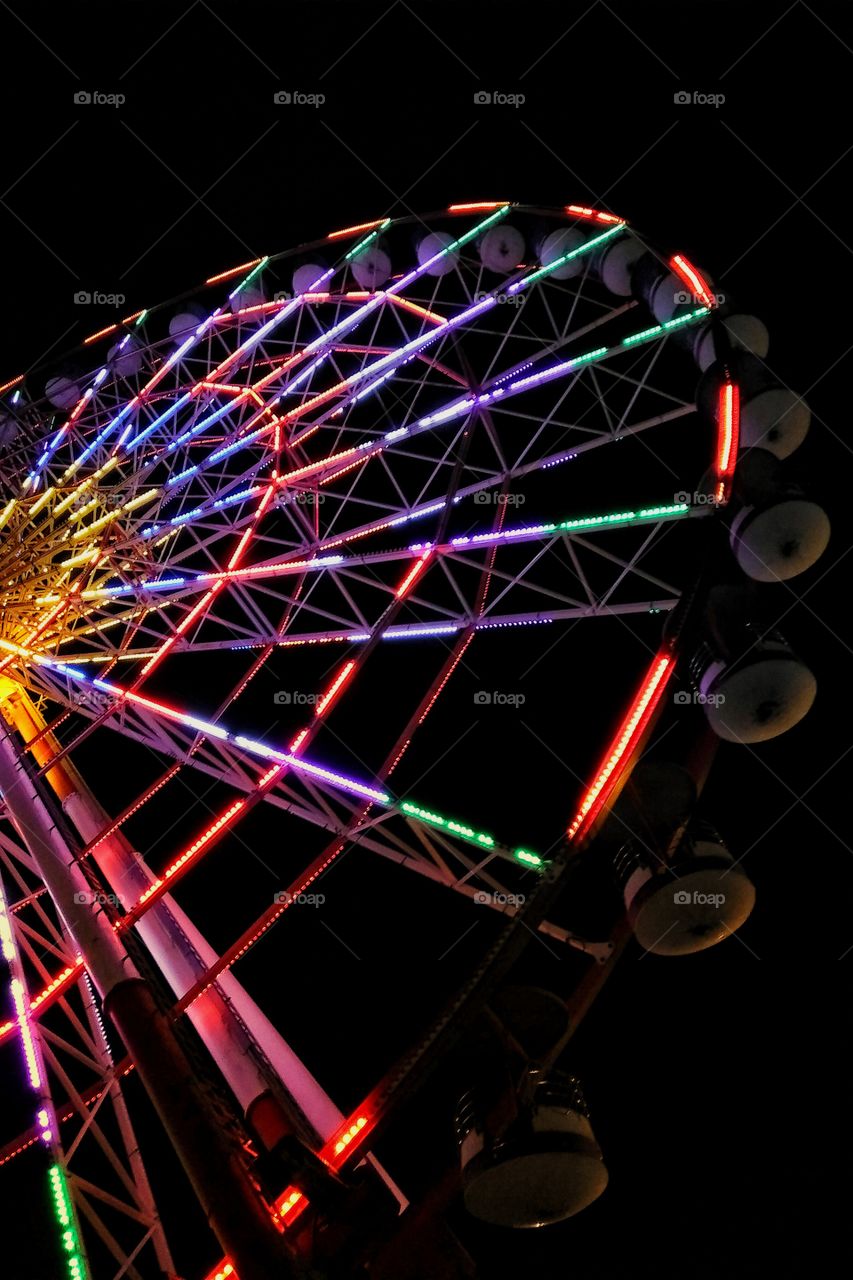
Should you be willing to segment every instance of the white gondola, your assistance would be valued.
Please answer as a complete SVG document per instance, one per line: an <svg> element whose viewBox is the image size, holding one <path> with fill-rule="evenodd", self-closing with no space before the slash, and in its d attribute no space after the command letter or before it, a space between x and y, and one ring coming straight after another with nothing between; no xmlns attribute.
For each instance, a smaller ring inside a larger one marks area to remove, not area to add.
<svg viewBox="0 0 853 1280"><path fill-rule="evenodd" d="M126 340L115 344L108 350L107 362L116 373L123 377L131 377L139 372L143 364L143 354L138 342L130 335Z"/></svg>
<svg viewBox="0 0 853 1280"><path fill-rule="evenodd" d="M692 350L699 368L704 372L723 352L717 350L717 342L715 337L717 322L724 331L732 348L737 351L744 351L761 359L766 358L769 350L769 334L767 328L759 318L751 314L736 313L723 316L717 321L709 321L698 329L692 341Z"/></svg>
<svg viewBox="0 0 853 1280"><path fill-rule="evenodd" d="M535 1228L560 1222L579 1213L602 1194L609 1178L578 1081L565 1073L537 1071L531 1102L520 1104L518 1117L499 1138L490 1136L475 1093L465 1095L456 1114L456 1129L460 1150L465 1207L476 1219L507 1228Z"/></svg>
<svg viewBox="0 0 853 1280"><path fill-rule="evenodd" d="M778 633L762 635L757 633L740 657L723 658L711 656L708 646L702 646L692 665L701 702L710 725L718 736L727 741L750 744L772 739L791 729L808 713L816 697L817 684L813 674Z"/></svg>
<svg viewBox="0 0 853 1280"><path fill-rule="evenodd" d="M314 261L302 264L295 269L292 276L292 288L294 295L302 294L310 291L314 288L321 290L327 287L325 283L318 284L328 269Z"/></svg>
<svg viewBox="0 0 853 1280"><path fill-rule="evenodd" d="M643 846L631 841L620 850L616 860L617 873L621 882L628 918L635 936L645 950L661 956L693 954L725 940L743 924L753 909L755 898L754 886L718 836L709 829L697 828L696 832L683 837L674 856L665 868L649 859Z"/></svg>
<svg viewBox="0 0 853 1280"><path fill-rule="evenodd" d="M516 227L502 222L486 231L479 243L479 253L482 264L487 270L500 274L508 274L522 263L525 250L525 242L522 234Z"/></svg>
<svg viewBox="0 0 853 1280"><path fill-rule="evenodd" d="M458 249L445 253L441 252L453 243L454 236L447 232L432 232L421 239L417 246L417 259L420 267L426 267L426 274L435 277L441 277L454 269L458 260Z"/></svg>
<svg viewBox="0 0 853 1280"><path fill-rule="evenodd" d="M373 242L353 258L351 265L353 275L361 288L372 291L381 288L386 282L391 274L392 265L390 256L378 242Z"/></svg>
<svg viewBox="0 0 853 1280"><path fill-rule="evenodd" d="M542 266L547 267L565 255L580 248L588 239L579 229L572 227L555 230L545 238L539 250L539 258ZM579 275L588 267L581 254L551 270L550 279L565 280Z"/></svg>
<svg viewBox="0 0 853 1280"><path fill-rule="evenodd" d="M45 394L52 405L58 409L66 411L72 409L80 400L81 392L78 384L71 378L62 375L49 379L45 386Z"/></svg>

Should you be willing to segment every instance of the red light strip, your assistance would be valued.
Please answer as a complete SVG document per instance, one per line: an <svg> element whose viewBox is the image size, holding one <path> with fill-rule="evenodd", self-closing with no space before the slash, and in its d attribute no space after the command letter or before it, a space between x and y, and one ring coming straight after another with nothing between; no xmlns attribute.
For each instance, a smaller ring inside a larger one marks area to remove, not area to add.
<svg viewBox="0 0 853 1280"><path fill-rule="evenodd" d="M226 585L223 579L214 582L212 586L181 622L172 636L164 642L143 667L134 687L138 687L169 652L181 636L202 612L206 610L216 595ZM265 492L252 518L252 522L242 536L235 551L228 562L227 569L232 570L237 566L245 550L255 533L257 526L274 497L275 490L271 486Z"/></svg>
<svg viewBox="0 0 853 1280"><path fill-rule="evenodd" d="M83 962L81 958L74 966L67 967L62 971L37 995L30 999L30 1012L35 1012L51 1006L83 973ZM0 1025L0 1044L4 1041L17 1025L17 1022L8 1022Z"/></svg>
<svg viewBox="0 0 853 1280"><path fill-rule="evenodd" d="M625 222L623 218L587 207L576 205L570 205L565 207L565 212L576 217L580 217L608 224L621 224Z"/></svg>
<svg viewBox="0 0 853 1280"><path fill-rule="evenodd" d="M718 304L715 296L710 290L708 283L697 270L683 255L677 254L672 257L669 264L672 270L690 290L696 302L714 309Z"/></svg>
<svg viewBox="0 0 853 1280"><path fill-rule="evenodd" d="M727 502L730 494L731 482L735 469L739 440L740 400L739 386L727 380L720 388L718 399L717 421L718 425L718 449L716 465L717 481L715 500L721 504Z"/></svg>
<svg viewBox="0 0 853 1280"><path fill-rule="evenodd" d="M237 1273L229 1259L225 1258L205 1277L205 1280L239 1280Z"/></svg>
<svg viewBox="0 0 853 1280"><path fill-rule="evenodd" d="M428 548L420 558L412 567L397 590L395 598L400 601L407 593L409 589L414 583L425 567L427 562L431 555L431 548Z"/></svg>
<svg viewBox="0 0 853 1280"><path fill-rule="evenodd" d="M322 716L330 706L355 670L356 664L354 660L350 660L344 666L332 684L315 707L315 716Z"/></svg>
<svg viewBox="0 0 853 1280"><path fill-rule="evenodd" d="M584 797L577 814L567 830L568 839L572 840L585 825L589 825L600 811L613 791L621 772L619 766L627 762L649 723L674 668L674 659L669 652L657 654L613 740L594 780Z"/></svg>
<svg viewBox="0 0 853 1280"><path fill-rule="evenodd" d="M285 1226L289 1226L308 1206L309 1201L302 1191L290 1185L275 1201L273 1207L277 1216Z"/></svg>

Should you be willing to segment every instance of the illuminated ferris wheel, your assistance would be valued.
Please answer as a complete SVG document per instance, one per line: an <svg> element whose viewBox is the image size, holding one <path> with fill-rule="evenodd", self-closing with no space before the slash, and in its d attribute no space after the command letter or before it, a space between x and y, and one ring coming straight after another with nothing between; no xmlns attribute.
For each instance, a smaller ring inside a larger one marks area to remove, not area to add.
<svg viewBox="0 0 853 1280"><path fill-rule="evenodd" d="M755 892L718 835L691 818L717 740L760 742L797 724L816 695L812 673L762 617L762 589L810 568L829 541L827 516L790 478L786 460L808 432L809 409L767 370L765 326L737 309L683 254L662 253L615 215L575 205L554 210L493 201L357 226L211 277L194 293L111 324L61 364L0 387L0 677L4 716L0 784L9 823L0 834L0 919L11 1003L0 1041L20 1041L34 1099L32 1128L6 1143L0 1161L45 1157L69 1277L176 1274L121 1080L134 1070L147 1088L222 1249L213 1275L253 1280L315 1264L317 1208L347 1221L346 1196L407 1201L370 1144L473 1009L500 999L514 1052L530 1032L499 988L525 938L540 930L605 971L631 931L648 951L680 955L719 942L748 917ZM240 980L240 960L311 898L354 844L504 917L505 928L453 1006L354 1112L343 1113ZM664 624L644 669L620 672L626 709L573 807L553 799L553 847L488 828L488 760L469 778L470 811L459 812L428 784L410 790L406 762L468 654L507 643L508 628L548 636L618 618L628 628L652 614ZM568 1217L600 1194L607 1179L577 1082L556 1067L566 1032L513 1075L514 1119L499 1124L475 1088L457 1111L466 1205L478 1218L530 1227ZM260 806L305 835L275 897L217 949L192 920L193 872ZM616 885L613 934L589 940L553 920L551 910L579 864L599 858ZM171 825L178 779L201 779L223 797L208 823L155 864L138 832ZM695 769L654 758L635 768L660 717L680 715L704 763ZM270 662L291 674L276 702L283 729L265 734L250 703L256 679ZM118 760L144 761L116 801L88 762L112 747ZM214 1064L216 1091L192 1068L187 1021ZM361 715L370 720L356 754L335 747ZM100 1192L85 1153L93 1142L106 1162Z"/></svg>

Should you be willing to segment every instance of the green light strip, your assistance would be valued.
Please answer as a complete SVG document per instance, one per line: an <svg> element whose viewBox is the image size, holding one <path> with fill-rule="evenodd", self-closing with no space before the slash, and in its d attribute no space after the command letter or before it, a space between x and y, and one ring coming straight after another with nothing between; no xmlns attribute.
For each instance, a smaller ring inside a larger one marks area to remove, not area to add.
<svg viewBox="0 0 853 1280"><path fill-rule="evenodd" d="M493 837L486 833L477 831L469 826L407 801L402 801L399 806L401 811L410 817L446 832L481 848L498 850L499 847ZM512 851L512 859L532 867L544 867L547 861L540 856L520 847Z"/></svg>
<svg viewBox="0 0 853 1280"><path fill-rule="evenodd" d="M565 254L546 266L542 267L520 282L525 288L539 279L549 274L571 260L586 253L625 229L625 222L610 228L606 231Z"/></svg>
<svg viewBox="0 0 853 1280"><path fill-rule="evenodd" d="M409 802L401 802L400 809L408 816L413 817L430 825L446 831L480 847L491 848L495 846L495 839L486 833L478 832L468 826L445 817L431 810L425 809Z"/></svg>
<svg viewBox="0 0 853 1280"><path fill-rule="evenodd" d="M531 852L522 848L514 850L513 856L517 861L522 862L531 866L540 867L546 864L540 855Z"/></svg>
<svg viewBox="0 0 853 1280"><path fill-rule="evenodd" d="M611 524L632 524L669 516L679 516L688 513L690 509L688 504L678 503L631 511L620 512L565 521L549 527L557 531L568 531Z"/></svg>
<svg viewBox="0 0 853 1280"><path fill-rule="evenodd" d="M367 236L345 255L345 261L349 261L357 254L361 252L371 243L387 228L391 221L389 216L377 227L371 232Z"/></svg>
<svg viewBox="0 0 853 1280"><path fill-rule="evenodd" d="M258 273L262 271L269 261L269 255L265 255L256 266L238 286L233 292L236 294L244 288Z"/></svg>
<svg viewBox="0 0 853 1280"><path fill-rule="evenodd" d="M56 1218L61 1228L60 1241L67 1263L69 1280L90 1280L90 1273L77 1234L72 1204L64 1172L59 1165L55 1164L49 1167L49 1177Z"/></svg>
<svg viewBox="0 0 853 1280"><path fill-rule="evenodd" d="M700 307L688 313L647 329L624 339L621 346L629 346L667 332L673 329L678 328L710 313L710 309L706 307Z"/></svg>

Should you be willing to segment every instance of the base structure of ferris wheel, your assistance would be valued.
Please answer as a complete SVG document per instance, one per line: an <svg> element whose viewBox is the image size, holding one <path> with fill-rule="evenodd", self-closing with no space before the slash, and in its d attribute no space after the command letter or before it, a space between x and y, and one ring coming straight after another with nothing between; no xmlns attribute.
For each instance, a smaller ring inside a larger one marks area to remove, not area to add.
<svg viewBox="0 0 853 1280"><path fill-rule="evenodd" d="M63 1268L72 1280L177 1275L134 1120L141 1081L218 1242L190 1280L305 1275L471 1275L435 1224L456 1192L480 1221L526 1229L567 1219L600 1195L608 1179L579 1084L561 1065L571 1035L630 939L658 955L686 954L720 942L748 918L755 893L738 860L695 810L719 740L758 743L796 725L816 695L813 675L768 622L767 592L813 565L830 537L825 513L790 477L788 459L809 430L808 408L767 369L768 333L681 254L662 253L614 215L582 206L548 209L485 201L414 218L377 220L212 277L194 293L105 327L63 362L0 387L0 794L0 933L9 981L0 1043L20 1044L33 1125L0 1148L0 1165L43 1161ZM503 917L491 946L444 1013L352 1113L344 1113L239 979L239 960L305 902L353 844ZM609 617L629 626L652 613L666 620L655 646L624 678L626 705L575 805L556 806L553 847L538 851L443 810L439 798L406 786L407 754L472 646L499 644L509 628L539 627L543 637ZM259 806L310 833L310 856L224 951L213 947L173 892ZM430 1210L409 1200L372 1149L406 1102L462 1044L479 1069L464 1083L455 1116L461 1161ZM273 655L295 671L320 651L330 666L308 696L282 698L293 730L273 742L247 713L253 681ZM173 811L182 781L199 778L227 797L204 828L156 868L134 834ZM583 958L586 971L568 997L512 990L513 967L537 933ZM334 724L360 688L378 690L375 734L385 745L359 774L331 764ZM115 806L84 758L121 745L155 763L130 799ZM589 939L561 922L559 906L570 894L612 894L611 928ZM407 686L387 694L388 656L408 645ZM679 760L666 759L652 735L676 716Z"/></svg>

